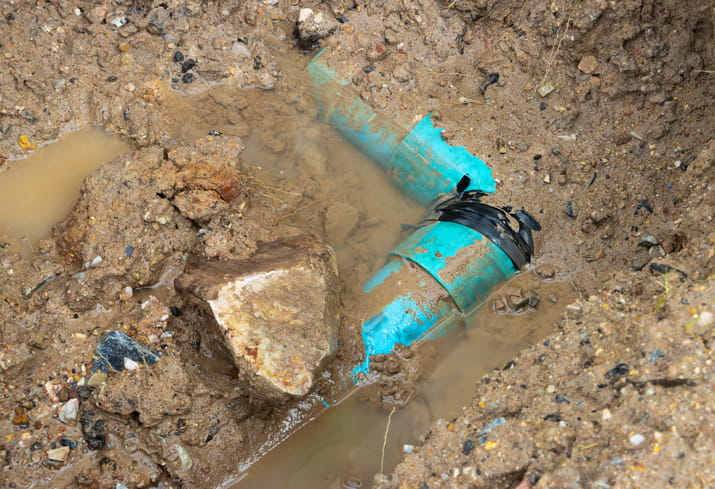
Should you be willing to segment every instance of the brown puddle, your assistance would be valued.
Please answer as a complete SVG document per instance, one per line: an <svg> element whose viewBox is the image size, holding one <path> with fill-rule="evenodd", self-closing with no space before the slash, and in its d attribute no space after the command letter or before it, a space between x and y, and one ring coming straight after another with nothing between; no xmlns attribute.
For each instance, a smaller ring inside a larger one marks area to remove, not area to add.
<svg viewBox="0 0 715 489"><path fill-rule="evenodd" d="M541 281L528 271L515 277L503 286L535 290L543 299L536 309L517 314L496 314L489 302L468 320L469 327L459 329L439 339L418 346L426 378L417 385L414 398L405 407L398 409L390 416L391 406L376 405L363 399L360 391L355 392L340 404L325 411L233 481L223 485L225 489L281 488L290 489L339 489L371 486L373 474L382 470L389 473L405 451L412 450L431 423L439 418L450 419L460 414L461 407L471 403L475 384L482 375L492 369L502 367L522 349L539 341L553 331L553 324L558 322L564 306L577 297L574 288L567 282Z"/></svg>
<svg viewBox="0 0 715 489"><path fill-rule="evenodd" d="M0 174L0 232L6 232L15 237L35 241L49 236L52 226L69 213L79 197L79 192L83 179L103 163L131 150L131 146L117 136L108 134L101 128L92 128L64 136L60 142L48 144L23 160L15 161L8 170Z"/></svg>

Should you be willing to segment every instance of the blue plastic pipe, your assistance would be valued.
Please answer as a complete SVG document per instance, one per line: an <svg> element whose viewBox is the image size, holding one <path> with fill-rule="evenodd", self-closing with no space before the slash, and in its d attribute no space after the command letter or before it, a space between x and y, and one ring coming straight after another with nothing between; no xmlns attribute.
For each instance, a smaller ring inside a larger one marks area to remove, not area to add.
<svg viewBox="0 0 715 489"><path fill-rule="evenodd" d="M446 332L453 323L444 319L466 314L485 300L492 288L516 272L517 267L503 250L471 227L453 222L437 221L420 228L393 250L385 265L365 284L365 292L374 297L375 311L373 316L362 325L362 337L365 348L365 361L353 370L353 381L367 373L372 355L389 354L397 343L408 346L418 340L435 338ZM427 205L443 195L453 193L459 182L469 181L461 191L494 192L496 187L491 171L485 163L462 148L448 145L432 125L429 115L420 121L411 131L407 131L386 117L377 113L347 86L349 82L324 63L325 49L308 64L308 71L314 86L314 95L320 110L319 117L328 122L356 146L384 168L399 187L418 202Z"/></svg>
<svg viewBox="0 0 715 489"><path fill-rule="evenodd" d="M314 94L320 109L320 117L329 123L362 151L383 167L398 186L417 201L426 205L440 195L452 192L460 180L466 175L471 178L470 186L464 190L480 190L491 194L496 189L491 170L483 161L472 155L465 148L451 146L441 139L440 131L433 127L429 115L422 119L411 131L407 131L386 117L377 113L348 87L349 81L343 78L321 61L326 50L321 50L308 65L308 72L313 82Z"/></svg>

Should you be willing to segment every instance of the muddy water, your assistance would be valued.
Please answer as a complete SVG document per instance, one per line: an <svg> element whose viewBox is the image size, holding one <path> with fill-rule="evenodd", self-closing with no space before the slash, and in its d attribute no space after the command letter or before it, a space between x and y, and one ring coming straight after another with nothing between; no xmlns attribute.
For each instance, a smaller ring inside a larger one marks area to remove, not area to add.
<svg viewBox="0 0 715 489"><path fill-rule="evenodd" d="M52 226L68 214L79 197L79 191L83 178L103 164L132 149L129 144L99 128L93 128L65 136L59 143L53 143L41 148L25 159L13 162L11 168L0 175L0 233L5 232L19 239L28 238L31 242L49 236Z"/></svg>
<svg viewBox="0 0 715 489"><path fill-rule="evenodd" d="M360 391L354 392L339 405L329 408L235 480L224 487L230 489L255 489L271 487L291 489L334 489L370 487L373 475L381 470L390 473L404 451L412 450L431 422L439 418L451 419L460 414L461 407L471 402L475 383L486 371L503 366L520 350L538 341L552 331L553 325L558 321L564 305L576 297L573 288L565 282L542 282L526 271L504 286L535 290L543 299L536 309L517 314L500 314L493 311L488 302L467 320L467 326L456 330L443 338L420 345L419 352L425 372L425 380L417 386L414 398L405 407L392 411L391 406L374 404L366 401Z"/></svg>

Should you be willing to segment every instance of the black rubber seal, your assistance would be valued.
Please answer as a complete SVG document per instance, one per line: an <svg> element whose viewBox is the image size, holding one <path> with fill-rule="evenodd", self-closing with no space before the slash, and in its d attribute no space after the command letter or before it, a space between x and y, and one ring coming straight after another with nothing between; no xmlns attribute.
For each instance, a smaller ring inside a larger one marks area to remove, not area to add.
<svg viewBox="0 0 715 489"><path fill-rule="evenodd" d="M540 224L525 210L513 210L509 205L501 208L486 204L480 200L488 194L478 191L463 191L469 184L469 177L465 176L457 185L455 195L436 204L434 209L438 214L437 219L428 219L455 223L466 226L480 233L505 252L513 263L516 269L520 269L531 260L534 253L534 243L532 232L541 230ZM514 222L518 223L518 228L515 232L512 226Z"/></svg>

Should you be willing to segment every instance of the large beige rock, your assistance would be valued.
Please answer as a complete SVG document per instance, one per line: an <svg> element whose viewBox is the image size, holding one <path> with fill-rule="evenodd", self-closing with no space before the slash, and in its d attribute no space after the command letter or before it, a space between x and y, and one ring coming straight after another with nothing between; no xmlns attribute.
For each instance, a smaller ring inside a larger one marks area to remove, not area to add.
<svg viewBox="0 0 715 489"><path fill-rule="evenodd" d="M253 257L243 260L215 261L193 261L176 281L176 290L188 294L199 303L213 326L219 331L239 370L239 378L247 384L253 395L270 401L282 401L292 396L302 396L308 393L314 381L314 377L322 362L336 350L339 319L339 301L337 283L337 267L334 253L329 246L309 237L297 237L262 245Z"/></svg>

